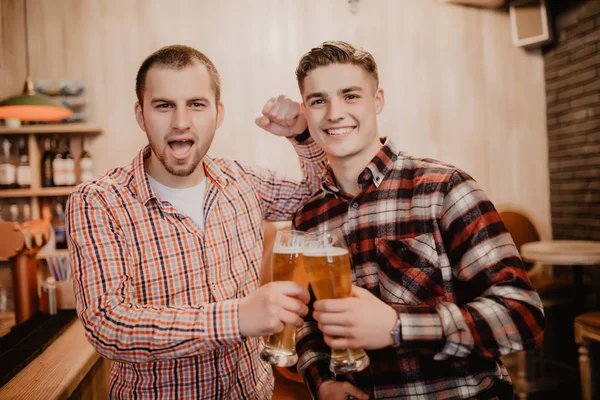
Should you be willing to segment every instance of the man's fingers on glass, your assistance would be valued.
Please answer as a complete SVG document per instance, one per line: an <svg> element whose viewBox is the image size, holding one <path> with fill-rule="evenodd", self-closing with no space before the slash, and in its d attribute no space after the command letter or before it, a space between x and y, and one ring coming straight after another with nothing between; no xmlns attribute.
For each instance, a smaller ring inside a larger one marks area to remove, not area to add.
<svg viewBox="0 0 600 400"><path fill-rule="evenodd" d="M351 334L346 327L333 325L324 325L320 323L318 325L319 330L324 334L328 336L335 337L347 337L349 338L353 336Z"/></svg>

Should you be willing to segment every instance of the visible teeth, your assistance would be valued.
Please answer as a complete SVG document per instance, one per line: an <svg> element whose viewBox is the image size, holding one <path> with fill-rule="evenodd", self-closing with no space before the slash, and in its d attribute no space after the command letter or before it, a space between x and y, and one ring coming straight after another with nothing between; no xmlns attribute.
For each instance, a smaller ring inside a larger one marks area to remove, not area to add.
<svg viewBox="0 0 600 400"><path fill-rule="evenodd" d="M354 128L339 128L335 129L331 129L327 130L327 133L331 135L342 135L351 131Z"/></svg>

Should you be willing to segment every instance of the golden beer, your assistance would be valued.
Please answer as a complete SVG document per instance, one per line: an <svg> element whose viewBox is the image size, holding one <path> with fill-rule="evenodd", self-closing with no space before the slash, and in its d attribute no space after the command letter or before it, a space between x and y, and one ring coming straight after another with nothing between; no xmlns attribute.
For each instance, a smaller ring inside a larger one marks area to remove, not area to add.
<svg viewBox="0 0 600 400"><path fill-rule="evenodd" d="M272 274L272 281L293 281L305 287L308 287L308 280L303 262L303 255L297 252L281 253L274 252L279 249L275 249L271 260ZM296 327L287 323L283 331L272 335L268 339L266 343L266 347L273 352L290 356L295 354L295 337Z"/></svg>
<svg viewBox="0 0 600 400"><path fill-rule="evenodd" d="M304 263L310 284L317 300L346 298L351 296L352 284L351 270L348 252L346 249L339 247L328 247L324 248L307 249L304 253ZM332 349L330 369L334 372L341 373L359 371L365 368L369 364L367 356L363 349Z"/></svg>
<svg viewBox="0 0 600 400"><path fill-rule="evenodd" d="M350 266L348 253L345 249L339 248L332 248L330 249L321 249L309 250L304 253L304 261L310 284L317 300L346 298L350 296L352 288L351 270Z"/></svg>

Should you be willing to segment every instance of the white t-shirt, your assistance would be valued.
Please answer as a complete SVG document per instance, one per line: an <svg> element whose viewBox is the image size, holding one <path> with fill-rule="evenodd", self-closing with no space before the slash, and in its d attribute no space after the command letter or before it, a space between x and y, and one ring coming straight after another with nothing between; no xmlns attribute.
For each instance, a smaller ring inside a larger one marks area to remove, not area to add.
<svg viewBox="0 0 600 400"><path fill-rule="evenodd" d="M167 201L180 213L191 218L191 219L202 232L204 228L204 197L206 189L206 178L199 184L190 188L178 189L168 187L160 183L148 175L151 187L160 200Z"/></svg>

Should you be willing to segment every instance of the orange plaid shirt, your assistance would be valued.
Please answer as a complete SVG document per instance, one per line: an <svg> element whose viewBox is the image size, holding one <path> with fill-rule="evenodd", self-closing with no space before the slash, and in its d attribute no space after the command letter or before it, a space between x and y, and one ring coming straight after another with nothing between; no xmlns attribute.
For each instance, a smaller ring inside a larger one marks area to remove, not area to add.
<svg viewBox="0 0 600 400"><path fill-rule="evenodd" d="M204 201L205 228L200 232L190 218L177 212L171 204L155 197L144 168L144 159L150 156L150 147L143 149L130 165L114 169L95 181L79 186L69 199L67 210L67 227L78 313L90 342L101 355L114 361L111 372L110 398L213 399L263 399L272 397L273 378L270 366L261 360L259 354L263 344L261 338L241 337L238 318L238 300L258 288L263 244L262 220L288 220L319 188L326 157L314 143L304 145L294 143L304 175L303 182L287 179L279 174L235 161L205 157L203 163L208 180Z"/></svg>

